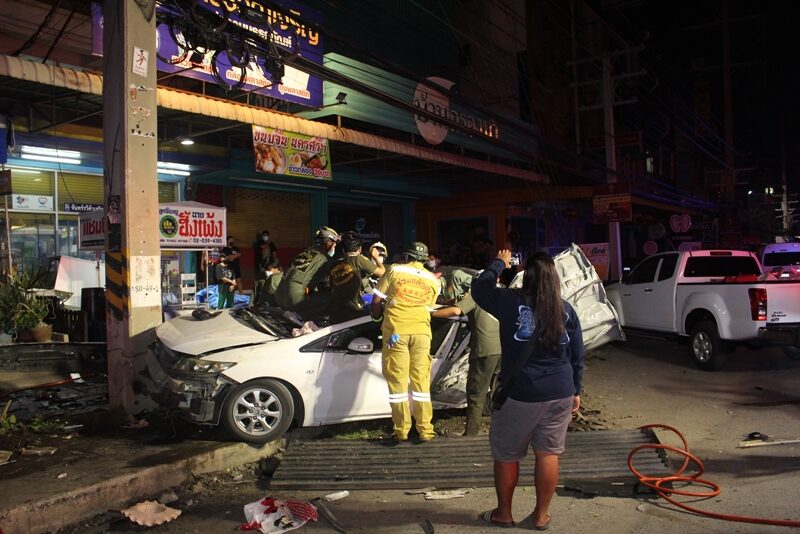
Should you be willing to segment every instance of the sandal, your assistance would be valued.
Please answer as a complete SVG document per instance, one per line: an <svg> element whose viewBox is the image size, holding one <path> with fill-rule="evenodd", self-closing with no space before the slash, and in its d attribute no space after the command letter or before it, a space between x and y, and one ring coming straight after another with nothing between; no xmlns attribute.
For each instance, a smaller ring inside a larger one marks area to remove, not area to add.
<svg viewBox="0 0 800 534"><path fill-rule="evenodd" d="M542 531L546 530L549 528L551 521L551 516L548 512L547 516L547 520L544 524L540 525L536 525L533 521L532 515L531 518L532 526L533 530Z"/></svg>
<svg viewBox="0 0 800 534"><path fill-rule="evenodd" d="M491 526L501 528L513 528L517 525L513 521L509 522L503 522L495 520L492 517L496 509L492 509L485 512L480 515L479 518Z"/></svg>

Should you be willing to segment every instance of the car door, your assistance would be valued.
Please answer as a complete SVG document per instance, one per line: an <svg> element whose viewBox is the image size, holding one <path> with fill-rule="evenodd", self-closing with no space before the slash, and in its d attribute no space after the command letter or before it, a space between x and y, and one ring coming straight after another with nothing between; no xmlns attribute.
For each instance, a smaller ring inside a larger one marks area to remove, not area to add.
<svg viewBox="0 0 800 534"><path fill-rule="evenodd" d="M623 308L625 327L648 328L652 322L651 318L652 312L651 308L654 304L654 300L650 298L653 288L658 266L661 260L660 256L652 256L639 263L632 271L626 283L619 291L621 303Z"/></svg>
<svg viewBox="0 0 800 534"><path fill-rule="evenodd" d="M317 399L314 410L315 420L322 424L358 419L383 417L390 415L387 384L382 374L381 356L382 338L379 324L370 320L363 323L344 327L331 333L324 344L317 379ZM348 344L356 338L366 338L372 342L372 352L365 354L348 351Z"/></svg>
<svg viewBox="0 0 800 534"><path fill-rule="evenodd" d="M667 253L660 255L661 260L655 280L649 287L653 291L646 291L647 298L650 302L648 317L646 317L648 328L664 331L674 331L676 322L675 311L675 294L677 270L676 268L679 257L679 253Z"/></svg>

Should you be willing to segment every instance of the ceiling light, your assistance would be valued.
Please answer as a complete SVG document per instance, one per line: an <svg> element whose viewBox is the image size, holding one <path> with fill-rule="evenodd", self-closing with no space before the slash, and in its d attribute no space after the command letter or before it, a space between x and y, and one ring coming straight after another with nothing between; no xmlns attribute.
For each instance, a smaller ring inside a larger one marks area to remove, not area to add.
<svg viewBox="0 0 800 534"><path fill-rule="evenodd" d="M64 157L48 156L47 155L31 154L22 153L20 157L27 160L41 161L57 163L73 164L78 165L81 163L80 159Z"/></svg>
<svg viewBox="0 0 800 534"><path fill-rule="evenodd" d="M157 166L159 170L164 169L174 169L178 170L187 171L191 170L190 166L186 164L170 162L158 161Z"/></svg>
<svg viewBox="0 0 800 534"><path fill-rule="evenodd" d="M157 171L159 174L163 174L179 176L188 176L191 174L187 171L186 171L171 169L158 168Z"/></svg>
<svg viewBox="0 0 800 534"><path fill-rule="evenodd" d="M180 144L182 145L189 146L195 144L194 140L191 138L188 137L181 139Z"/></svg>
<svg viewBox="0 0 800 534"><path fill-rule="evenodd" d="M37 170L28 169L9 166L6 168L9 168L13 173L18 174L41 174L41 171Z"/></svg>
<svg viewBox="0 0 800 534"><path fill-rule="evenodd" d="M20 147L22 154L33 154L54 157L67 158L80 159L81 155L79 151L56 149L24 145Z"/></svg>

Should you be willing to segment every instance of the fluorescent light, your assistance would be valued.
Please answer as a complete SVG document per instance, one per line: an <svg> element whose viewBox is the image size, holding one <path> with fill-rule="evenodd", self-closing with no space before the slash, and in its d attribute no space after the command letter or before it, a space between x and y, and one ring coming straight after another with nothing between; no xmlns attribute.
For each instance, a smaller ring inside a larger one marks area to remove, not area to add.
<svg viewBox="0 0 800 534"><path fill-rule="evenodd" d="M194 140L190 138L185 138L180 141L181 146L182 145L189 146L195 144Z"/></svg>
<svg viewBox="0 0 800 534"><path fill-rule="evenodd" d="M34 154L38 155L63 158L80 159L81 153L77 151L46 148L22 145L21 148L22 153Z"/></svg>
<svg viewBox="0 0 800 534"><path fill-rule="evenodd" d="M22 153L20 156L22 159L58 163L74 164L77 165L81 163L81 160L73 158L63 157L50 156L34 154L28 154Z"/></svg>
<svg viewBox="0 0 800 534"><path fill-rule="evenodd" d="M164 169L175 169L183 171L187 171L192 170L190 166L186 164L158 161L157 166L159 170Z"/></svg>
<svg viewBox="0 0 800 534"><path fill-rule="evenodd" d="M7 167L15 173L22 174L41 174L41 171L14 167Z"/></svg>
<svg viewBox="0 0 800 534"><path fill-rule="evenodd" d="M190 176L190 172L186 171L171 169L166 169L160 168L156 170L159 174L163 174L179 176Z"/></svg>

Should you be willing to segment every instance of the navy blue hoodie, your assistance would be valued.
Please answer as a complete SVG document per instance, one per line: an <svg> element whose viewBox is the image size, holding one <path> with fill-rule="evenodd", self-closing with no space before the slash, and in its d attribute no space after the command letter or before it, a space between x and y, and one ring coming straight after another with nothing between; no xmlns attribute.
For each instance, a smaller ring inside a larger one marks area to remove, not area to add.
<svg viewBox="0 0 800 534"><path fill-rule="evenodd" d="M558 399L579 395L581 390L584 364L584 347L580 323L574 308L565 301L565 333L559 348L556 352L539 346L534 349L528 361L515 380L508 396L513 399L525 402L538 402ZM535 332L534 310L530 306L522 289L496 288L496 281L506 264L499 259L492 262L472 283L471 292L476 304L497 318L500 324L502 355L499 379L503 383L507 383L515 361L519 359L528 340Z"/></svg>

